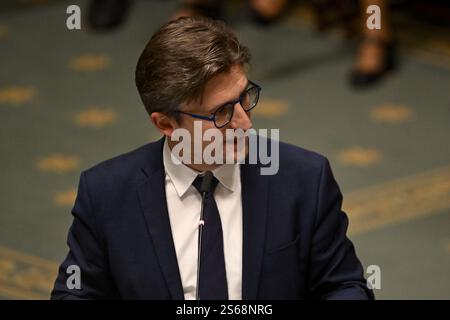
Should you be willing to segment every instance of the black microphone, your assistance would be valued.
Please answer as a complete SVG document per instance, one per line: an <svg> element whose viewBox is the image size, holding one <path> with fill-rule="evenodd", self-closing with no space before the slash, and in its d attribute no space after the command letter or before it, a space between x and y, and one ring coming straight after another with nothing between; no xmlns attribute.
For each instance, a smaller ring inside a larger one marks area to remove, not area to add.
<svg viewBox="0 0 450 320"><path fill-rule="evenodd" d="M198 240L198 249L197 272L197 277L196 296L196 300L200 300L199 294L200 274L201 255L203 226L204 226L204 204L207 193L211 192L212 182L214 177L211 171L206 171L203 178L200 188L200 192L202 193L202 197L200 217L199 225Z"/></svg>

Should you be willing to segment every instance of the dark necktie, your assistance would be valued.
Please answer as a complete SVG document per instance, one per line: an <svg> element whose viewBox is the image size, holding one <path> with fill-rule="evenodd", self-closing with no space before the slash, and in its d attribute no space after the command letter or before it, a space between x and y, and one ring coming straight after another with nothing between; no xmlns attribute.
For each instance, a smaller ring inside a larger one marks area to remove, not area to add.
<svg viewBox="0 0 450 320"><path fill-rule="evenodd" d="M204 224L203 228L200 271L200 275L199 296L201 300L228 300L228 295L226 273L225 268L222 227L219 213L216 202L213 196L214 190L219 181L214 177L212 183L211 192L206 193L204 208ZM200 188L203 177L198 175L193 184L196 189L200 192Z"/></svg>

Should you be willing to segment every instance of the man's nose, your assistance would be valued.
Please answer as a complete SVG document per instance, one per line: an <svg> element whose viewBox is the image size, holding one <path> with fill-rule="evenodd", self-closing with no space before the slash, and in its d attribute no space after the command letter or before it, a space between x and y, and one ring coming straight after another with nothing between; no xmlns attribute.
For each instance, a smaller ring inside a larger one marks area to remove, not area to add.
<svg viewBox="0 0 450 320"><path fill-rule="evenodd" d="M234 106L234 112L230 125L232 129L239 129L247 130L251 128L252 127L252 123L250 117L250 116L243 108L239 102L237 102Z"/></svg>

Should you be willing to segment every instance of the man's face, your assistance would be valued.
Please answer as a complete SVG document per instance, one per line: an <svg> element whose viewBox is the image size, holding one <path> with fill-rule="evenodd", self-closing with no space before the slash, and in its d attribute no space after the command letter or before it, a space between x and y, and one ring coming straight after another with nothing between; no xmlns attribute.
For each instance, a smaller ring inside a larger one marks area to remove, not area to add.
<svg viewBox="0 0 450 320"><path fill-rule="evenodd" d="M188 103L183 104L180 109L185 112L202 115L209 116L219 107L228 102L238 100L242 93L248 86L248 80L244 70L241 66L237 65L231 68L229 72L217 75L207 82L202 99ZM249 130L252 126L250 112L245 112L238 101L234 106L234 113L230 123L218 130L212 121L202 120L196 119L188 115L181 114L181 120L178 127L190 131L192 143L191 154L194 155L193 140L203 138L194 136L194 123L200 121L202 126L202 135L207 130L217 130L221 132L223 137L223 153L226 158L227 154L227 144L233 144L232 148L233 152L232 158L236 162L238 157L237 140L226 141L226 129L235 129ZM206 170L210 170L218 165L202 165L194 165L190 166L201 171ZM248 137L245 140L245 148L244 157L248 152ZM206 141L202 143L202 150L212 142ZM171 147L178 142L168 142Z"/></svg>

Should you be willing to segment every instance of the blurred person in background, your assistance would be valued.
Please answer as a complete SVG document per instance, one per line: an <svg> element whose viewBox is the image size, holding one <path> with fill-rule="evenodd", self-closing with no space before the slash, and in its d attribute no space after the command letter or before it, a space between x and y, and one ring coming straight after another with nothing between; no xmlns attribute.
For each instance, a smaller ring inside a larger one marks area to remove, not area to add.
<svg viewBox="0 0 450 320"><path fill-rule="evenodd" d="M394 39L388 13L388 4L386 0L359 0L357 4L359 8L359 25L358 31L360 39L357 52L350 75L350 83L355 87L366 87L377 82L389 71L394 68ZM355 12L355 0L311 0L316 17L317 30L323 31L330 27L331 23L324 12L334 10L339 22L343 22L347 32L349 31L352 16ZM296 2L291 0L248 0L248 9L253 21L261 25L269 25L280 20ZM197 16L204 15L215 19L220 18L223 4L223 0L183 0L179 9L172 18L176 19L182 16ZM382 29L370 29L366 27L367 9L370 5L376 5L380 8Z"/></svg>

